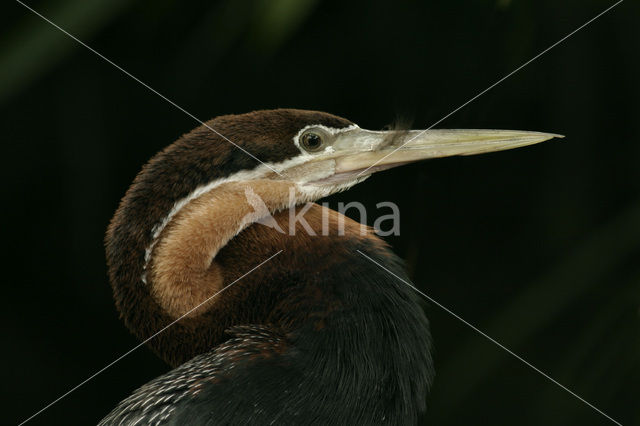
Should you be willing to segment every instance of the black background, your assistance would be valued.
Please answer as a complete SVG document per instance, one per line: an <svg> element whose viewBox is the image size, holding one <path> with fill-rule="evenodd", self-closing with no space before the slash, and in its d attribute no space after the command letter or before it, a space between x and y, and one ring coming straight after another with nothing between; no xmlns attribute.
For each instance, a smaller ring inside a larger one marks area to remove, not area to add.
<svg viewBox="0 0 640 426"><path fill-rule="evenodd" d="M395 201L401 209L401 236L387 239L407 262L410 274L420 289L625 425L640 424L638 402L640 374L640 124L640 7L628 0L438 125L443 128L511 128L565 133L565 140L482 156L434 160L382 173L329 201L362 201L374 215L378 201ZM365 128L378 129L400 117L412 119L414 128L426 128L609 6L614 1L374 1L324 2L309 0L228 0L212 2L46 0L29 4L200 119L264 108L291 107L322 110L347 117ZM118 319L107 280L102 242L106 225L135 174L149 157L198 123L17 3L5 2L0 39L0 120L2 128L2 380L3 416L9 424L23 420L138 344ZM610 425L608 420L432 303L428 308L435 343L436 381L429 400L428 424ZM140 348L35 418L30 424L93 424L135 388L168 369L145 348Z"/></svg>

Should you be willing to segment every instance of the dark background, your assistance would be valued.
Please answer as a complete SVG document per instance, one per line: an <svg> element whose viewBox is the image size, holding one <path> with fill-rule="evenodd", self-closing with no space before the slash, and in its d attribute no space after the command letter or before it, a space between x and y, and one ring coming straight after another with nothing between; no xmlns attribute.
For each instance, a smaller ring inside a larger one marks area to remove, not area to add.
<svg viewBox="0 0 640 426"><path fill-rule="evenodd" d="M565 133L566 139L491 155L434 160L383 173L328 201L362 201L374 212L379 201L394 200L402 210L401 236L387 239L407 262L410 274L418 287L625 425L640 424L640 142L640 29L640 3L628 0L439 125L444 128L511 128ZM427 2L275 0L172 1L48 0L28 4L201 119L264 108L289 107L323 110L349 118L365 128L378 129L400 117L413 119L413 127L424 129L609 6L614 1L431 1ZM120 199L144 161L198 123L15 2L8 1L0 19L0 115L2 142L2 374L3 422L15 423L29 416L137 344L116 315L106 274L102 241L105 228ZM436 306L430 305L437 377L429 401L428 424L610 425L605 418ZM142 347L38 416L31 424L94 424L131 391L168 368Z"/></svg>

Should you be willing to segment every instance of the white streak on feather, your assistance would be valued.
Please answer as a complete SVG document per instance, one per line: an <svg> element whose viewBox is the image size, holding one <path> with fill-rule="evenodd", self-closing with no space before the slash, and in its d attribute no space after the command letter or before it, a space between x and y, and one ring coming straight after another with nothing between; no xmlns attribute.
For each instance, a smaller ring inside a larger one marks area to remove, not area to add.
<svg viewBox="0 0 640 426"><path fill-rule="evenodd" d="M354 124L344 128L333 128L317 124L315 125L309 125L300 130L293 139L295 145L301 151L300 155L281 162L262 163L257 168L250 170L242 170L228 177L216 179L206 184L199 186L188 195L174 203L173 207L163 219L152 228L152 240L145 250L143 269L141 280L146 284L147 280L146 270L154 248L158 240L159 236L169 223L182 208L197 198L223 184L231 182L254 180L268 175L275 170L279 173L290 168L304 163L314 157L299 146L299 136L305 131L310 128L320 128L335 136L341 133L359 128L358 126ZM322 190L318 187L314 188L306 188L305 192L310 196L319 195L316 199L329 195L333 191ZM333 148L329 147L324 151L333 152Z"/></svg>

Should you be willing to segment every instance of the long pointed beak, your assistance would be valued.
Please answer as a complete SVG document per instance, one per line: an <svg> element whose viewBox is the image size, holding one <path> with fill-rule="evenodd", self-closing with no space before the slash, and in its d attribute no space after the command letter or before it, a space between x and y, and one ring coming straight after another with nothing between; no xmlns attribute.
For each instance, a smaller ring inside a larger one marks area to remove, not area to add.
<svg viewBox="0 0 640 426"><path fill-rule="evenodd" d="M334 144L336 165L334 170L338 174L347 174L368 175L377 171L420 160L460 155L471 155L517 148L542 142L554 138L561 138L565 136L556 134L526 131L500 130L431 130L391 131L371 131L357 128L340 134Z"/></svg>

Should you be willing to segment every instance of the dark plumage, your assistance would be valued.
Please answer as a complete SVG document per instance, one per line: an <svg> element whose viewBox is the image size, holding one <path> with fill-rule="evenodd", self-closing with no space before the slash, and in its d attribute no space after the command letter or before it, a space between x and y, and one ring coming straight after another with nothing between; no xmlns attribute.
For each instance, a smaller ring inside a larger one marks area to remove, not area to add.
<svg viewBox="0 0 640 426"><path fill-rule="evenodd" d="M143 424L368 424L376 423L415 424L419 413L425 409L426 393L433 374L427 321L411 289L382 270L373 268L367 259L352 257L331 268L333 274L310 280L309 274L285 271L278 279L289 283L290 287L267 321L271 325L247 325L227 328L225 338L209 352L197 356L174 370L142 387L122 403L105 419L103 424L116 424L141 419ZM383 247L372 248L355 242L352 248L361 250L392 268L395 273L406 278L398 260ZM273 271L296 259L276 258L281 265L273 266ZM322 295L309 297L319 287Z"/></svg>

